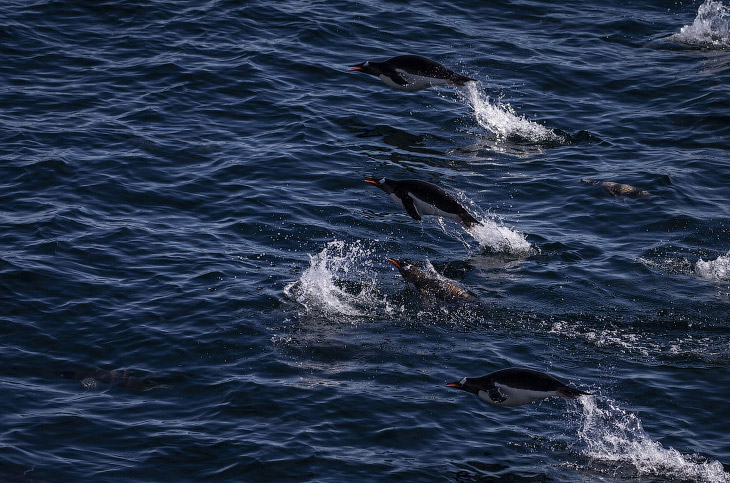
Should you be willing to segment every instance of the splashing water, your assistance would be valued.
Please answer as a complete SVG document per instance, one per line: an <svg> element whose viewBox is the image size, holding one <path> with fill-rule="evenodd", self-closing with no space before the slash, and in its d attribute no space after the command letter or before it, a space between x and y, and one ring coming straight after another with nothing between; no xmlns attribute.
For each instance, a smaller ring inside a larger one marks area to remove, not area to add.
<svg viewBox="0 0 730 483"><path fill-rule="evenodd" d="M460 192L457 196L463 205L470 206L472 213L477 212L476 217L480 223L464 230L473 237L482 248L494 254L502 254L519 258L530 256L539 253L539 249L530 244L523 233L505 226L501 221L495 220L495 216L489 213L485 213L481 208L464 194ZM457 234L457 236L467 248L470 248L469 244L464 238ZM449 233L441 218L439 223L443 232Z"/></svg>
<svg viewBox="0 0 730 483"><path fill-rule="evenodd" d="M730 8L717 1L711 0L707 0L698 8L698 13L692 24L682 27L679 33L672 35L672 39L686 44L714 48L730 48Z"/></svg>
<svg viewBox="0 0 730 483"><path fill-rule="evenodd" d="M581 427L578 432L579 440L586 445L583 453L591 459L614 463L626 463L632 465L639 475L653 475L668 479L715 482L730 482L730 474L726 473L721 463L717 461L709 461L698 455L684 455L672 448L664 448L661 443L652 440L643 429L640 419L634 414L620 409L615 401L603 398L599 402L596 397L581 397L578 401L582 409L581 420Z"/></svg>
<svg viewBox="0 0 730 483"><path fill-rule="evenodd" d="M379 295L376 285L376 274L373 268L373 253L359 241L350 244L336 240L328 243L322 251L315 255L309 255L310 265L302 274L298 280L287 285L284 290L286 296L304 306L307 311L320 311L329 316L336 316L340 315L361 317L373 314L385 306L385 298Z"/></svg>
<svg viewBox="0 0 730 483"><path fill-rule="evenodd" d="M489 218L481 219L481 225L475 225L466 230L479 244L483 248L495 253L502 253L518 257L523 257L530 256L538 252L528 241L523 234L517 231L511 229Z"/></svg>
<svg viewBox="0 0 730 483"><path fill-rule="evenodd" d="M475 119L480 126L495 136L499 141L514 137L521 138L527 141L538 143L547 142L554 142L561 143L565 141L562 137L541 125L515 114L511 106L500 103L493 104L484 92L479 90L476 82L470 82L456 92L460 100L473 109Z"/></svg>
<svg viewBox="0 0 730 483"><path fill-rule="evenodd" d="M695 274L704 279L712 281L730 281L730 251L724 256L719 256L715 261L705 261L700 258L695 265Z"/></svg>

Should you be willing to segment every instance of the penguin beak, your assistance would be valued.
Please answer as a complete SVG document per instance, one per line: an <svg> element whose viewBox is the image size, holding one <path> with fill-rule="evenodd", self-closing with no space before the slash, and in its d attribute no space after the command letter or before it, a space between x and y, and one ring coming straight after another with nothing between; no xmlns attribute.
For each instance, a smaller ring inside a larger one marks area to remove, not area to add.
<svg viewBox="0 0 730 483"><path fill-rule="evenodd" d="M355 71L361 71L364 64L365 63L360 63L362 64L349 65L349 70L350 72Z"/></svg>
<svg viewBox="0 0 730 483"><path fill-rule="evenodd" d="M400 264L394 259L390 258L387 259L392 263L400 270L402 268Z"/></svg>
<svg viewBox="0 0 730 483"><path fill-rule="evenodd" d="M366 179L362 181L364 181L364 182L372 184L377 186L377 181L370 179Z"/></svg>
<svg viewBox="0 0 730 483"><path fill-rule="evenodd" d="M451 387L461 389L462 387L459 381L451 383L450 383L445 386L447 387Z"/></svg>

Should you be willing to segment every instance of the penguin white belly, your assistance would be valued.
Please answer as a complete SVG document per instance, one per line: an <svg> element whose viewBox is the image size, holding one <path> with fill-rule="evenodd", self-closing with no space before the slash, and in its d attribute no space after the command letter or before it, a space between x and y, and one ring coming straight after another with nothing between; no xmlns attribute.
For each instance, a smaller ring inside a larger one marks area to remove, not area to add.
<svg viewBox="0 0 730 483"><path fill-rule="evenodd" d="M478 396L487 402L495 405L506 406L517 406L526 404L537 400L546 398L557 395L556 391L539 391L527 389L520 389L514 388L497 383L494 384L499 391L500 400L493 400L488 391L479 391Z"/></svg>
<svg viewBox="0 0 730 483"><path fill-rule="evenodd" d="M416 196L409 192L408 195L413 199L414 205L419 213L419 214L424 215L433 215L448 218L458 222L460 221L460 217L457 214L445 212L437 207L417 198Z"/></svg>
<svg viewBox="0 0 730 483"><path fill-rule="evenodd" d="M401 69L396 69L396 72L402 76L407 81L408 85L406 86L407 90L419 90L435 86L448 84L451 82L447 79L443 79L412 74L408 73Z"/></svg>

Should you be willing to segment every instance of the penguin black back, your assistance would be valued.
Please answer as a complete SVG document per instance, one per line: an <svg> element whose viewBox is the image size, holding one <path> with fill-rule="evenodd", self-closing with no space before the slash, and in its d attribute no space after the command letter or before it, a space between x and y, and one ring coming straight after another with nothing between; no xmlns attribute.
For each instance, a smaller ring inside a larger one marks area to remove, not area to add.
<svg viewBox="0 0 730 483"><path fill-rule="evenodd" d="M438 276L436 273L428 273L410 264L390 258L388 260L396 266L404 280L414 285L421 294L433 296L442 300L449 301L467 300L472 299L472 295L454 282Z"/></svg>
<svg viewBox="0 0 730 483"><path fill-rule="evenodd" d="M566 385L550 375L536 370L517 368L510 368L497 371L484 376L471 378L466 376L459 381L447 384L447 387L457 388L471 393L492 404L503 406L519 406L540 399L551 397L559 397L567 399L574 399L581 396L590 394Z"/></svg>

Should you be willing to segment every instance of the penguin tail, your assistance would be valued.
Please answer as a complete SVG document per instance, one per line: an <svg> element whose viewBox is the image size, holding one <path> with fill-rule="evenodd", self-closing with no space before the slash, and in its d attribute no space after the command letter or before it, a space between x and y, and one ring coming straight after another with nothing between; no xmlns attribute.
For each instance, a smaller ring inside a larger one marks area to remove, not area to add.
<svg viewBox="0 0 730 483"><path fill-rule="evenodd" d="M591 395L590 393L583 391L567 386L564 387L557 390L557 395L566 399L575 399L580 396L587 395Z"/></svg>
<svg viewBox="0 0 730 483"><path fill-rule="evenodd" d="M476 79L475 79L460 75L456 75L453 79L454 86L455 85L460 87L463 86L468 82L476 82Z"/></svg>

